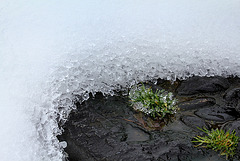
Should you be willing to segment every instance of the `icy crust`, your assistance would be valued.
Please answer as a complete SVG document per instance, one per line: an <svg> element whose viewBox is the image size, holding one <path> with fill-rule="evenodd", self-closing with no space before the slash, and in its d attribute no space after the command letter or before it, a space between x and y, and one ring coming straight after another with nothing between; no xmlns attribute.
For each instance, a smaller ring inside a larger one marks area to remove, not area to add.
<svg viewBox="0 0 240 161"><path fill-rule="evenodd" d="M235 59L232 57L226 58L223 53L217 54L212 51L200 51L197 50L189 52L184 50L177 52L173 48L167 49L160 46L152 46L147 43L144 45L134 45L130 42L125 45L120 43L116 46L113 45L93 48L89 50L80 51L81 54L77 53L72 55L70 60L67 61L59 67L57 69L51 76L51 80L49 80L44 98L46 98L41 108L37 111L35 111L36 119L40 116L40 120L36 120L36 124L38 132L39 141L42 143L51 159L52 160L63 160L67 156L64 152L63 148L67 145L65 142L59 142L56 136L61 134L62 130L61 126L65 123L72 109L76 109L75 102L82 102L88 99L90 93L94 96L98 91L106 95L114 95L115 92L122 91L127 95L127 89L136 84L143 81L150 81L155 82L159 78L170 80L185 79L194 75L203 76L211 76L218 75L226 77L230 75L240 76L240 70L239 57ZM184 55L183 52L190 53L202 53L200 54ZM81 55L90 55L82 59ZM208 54L211 52L214 54Z"/></svg>

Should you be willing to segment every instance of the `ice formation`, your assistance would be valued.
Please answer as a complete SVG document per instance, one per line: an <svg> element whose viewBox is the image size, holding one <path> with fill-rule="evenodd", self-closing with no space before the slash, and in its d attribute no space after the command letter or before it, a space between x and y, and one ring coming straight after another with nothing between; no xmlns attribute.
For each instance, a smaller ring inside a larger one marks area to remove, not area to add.
<svg viewBox="0 0 240 161"><path fill-rule="evenodd" d="M195 1L189 0L156 0L140 1L136 0L128 1L121 0L107 1L60 1L54 0L32 1L28 0L18 1L5 0L0 3L0 54L1 58L0 65L0 85L1 95L0 100L1 118L0 135L1 141L0 153L2 161L31 161L64 160L65 155L63 149L67 143L57 141L56 135L61 134L61 127L57 126L64 123L74 106L74 102L87 100L91 92L94 96L96 92L113 95L115 91L124 90L138 82L147 80L156 81L157 77L170 80L185 79L193 75L208 76L219 75L224 76L233 75L240 76L240 0L234 0L199 0Z"/></svg>
<svg viewBox="0 0 240 161"><path fill-rule="evenodd" d="M161 118L165 117L166 113L171 114L175 114L177 110L177 99L173 98L173 93L162 90L153 91L151 88L146 88L144 85L140 86L136 86L136 85L132 87L129 92L129 96L131 104L134 110L143 112L144 113L151 116L156 117L160 116ZM168 112L165 113L164 110L167 110L168 108ZM153 102L155 102L155 105L153 105ZM144 98L146 99L141 99ZM140 101L143 100L145 101Z"/></svg>

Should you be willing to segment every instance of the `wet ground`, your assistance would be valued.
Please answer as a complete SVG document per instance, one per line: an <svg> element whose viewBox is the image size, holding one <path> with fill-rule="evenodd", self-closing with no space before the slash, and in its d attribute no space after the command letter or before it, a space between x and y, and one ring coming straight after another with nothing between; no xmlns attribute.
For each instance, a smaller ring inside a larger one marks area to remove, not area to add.
<svg viewBox="0 0 240 161"><path fill-rule="evenodd" d="M214 128L222 128L226 130L236 130L238 136L240 136L240 78L230 78L226 79L221 77L214 77L210 78L204 77L194 77L184 81L177 81L172 84L170 81L158 80L157 86L151 83L146 83L146 86L150 86L154 89L165 89L173 93L179 101L179 110L177 114L164 122L153 119L133 110L127 96L122 96L120 93L116 96L105 97L100 93L82 104L77 104L78 109L72 112L68 121L63 127L65 131L58 139L67 141L68 145L65 151L68 153L70 161L129 161L199 161L222 161L226 158L211 150L202 148L195 148L192 142L194 136L204 134L196 127L205 127L209 129ZM238 147L234 161L239 160L240 147Z"/></svg>

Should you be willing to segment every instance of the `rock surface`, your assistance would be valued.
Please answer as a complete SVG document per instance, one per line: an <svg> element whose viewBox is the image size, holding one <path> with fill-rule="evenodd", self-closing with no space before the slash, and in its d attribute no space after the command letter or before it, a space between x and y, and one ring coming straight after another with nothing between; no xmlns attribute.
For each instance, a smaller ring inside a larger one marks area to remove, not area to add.
<svg viewBox="0 0 240 161"><path fill-rule="evenodd" d="M178 81L172 85L166 81L162 81L157 85L147 83L153 88L157 89L162 87L174 93L179 100L180 111L170 120L166 124L158 122L133 110L129 103L127 96L117 96L105 97L98 93L95 98L91 98L82 104L78 105L78 109L72 112L68 121L63 127L65 131L58 139L67 141L68 145L65 151L68 153L70 161L120 161L118 160L127 161L185 161L224 161L226 157L219 157L218 153L210 150L194 147L191 141L194 136L203 134L196 127L217 128L222 128L226 130L236 130L238 136L240 136L240 128L239 115L235 110L238 104L237 100L239 95L237 86L240 86L240 79L236 78L227 78L216 77L208 78L194 77L182 82ZM239 154L232 160L236 161L240 158ZM235 108L229 108L231 104L233 107Z"/></svg>
<svg viewBox="0 0 240 161"><path fill-rule="evenodd" d="M182 83L178 89L178 94L181 95L190 95L202 93L217 92L222 91L228 89L230 85L227 79L220 77L193 77L187 80L182 82Z"/></svg>
<svg viewBox="0 0 240 161"><path fill-rule="evenodd" d="M181 121L188 126L194 129L197 129L197 127L201 128L206 127L208 127L205 121L205 120L195 116L189 115L185 115L181 117Z"/></svg>
<svg viewBox="0 0 240 161"><path fill-rule="evenodd" d="M210 107L216 104L216 103L215 99L211 98L198 98L196 99L192 99L194 100L179 103L178 107L182 109L180 110L189 110L198 109L204 107Z"/></svg>
<svg viewBox="0 0 240 161"><path fill-rule="evenodd" d="M224 97L228 105L229 106L235 108L236 111L240 113L240 88L235 88L231 90L226 93Z"/></svg>
<svg viewBox="0 0 240 161"><path fill-rule="evenodd" d="M224 122L233 120L237 119L235 118L237 117L230 114L228 114L228 112L231 113L231 111L229 111L229 110L222 107L215 106L217 107L209 108L210 107L202 108L200 109L195 112L195 115L199 116L199 117L204 119L207 120L215 121L220 122Z"/></svg>

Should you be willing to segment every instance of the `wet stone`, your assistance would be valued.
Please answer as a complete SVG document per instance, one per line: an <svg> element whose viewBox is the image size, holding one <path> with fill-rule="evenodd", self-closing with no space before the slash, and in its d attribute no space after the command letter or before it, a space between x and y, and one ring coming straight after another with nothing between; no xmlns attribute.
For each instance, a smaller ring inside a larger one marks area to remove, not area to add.
<svg viewBox="0 0 240 161"><path fill-rule="evenodd" d="M196 115L200 117L201 118L212 121L220 122L224 122L234 120L236 119L236 116L231 115L231 111L232 110L221 107L216 106L214 107L206 108L202 108L196 111L195 114Z"/></svg>
<svg viewBox="0 0 240 161"><path fill-rule="evenodd" d="M190 101L183 102L178 105L181 110L190 110L202 108L208 106L206 107L212 106L216 104L216 102L214 98L197 98L199 99L195 99Z"/></svg>
<svg viewBox="0 0 240 161"><path fill-rule="evenodd" d="M64 126L65 131L62 136L62 140L67 141L68 145L65 150L69 155L69 161L81 161L104 160L108 161L117 160L135 161L178 160L178 158L185 158L190 161L193 156L198 154L198 150L194 148L191 143L191 138L193 135L187 135L184 133L169 130L162 132L159 130L156 131L152 130L149 131L138 124L137 119L133 117L134 113L131 107L128 106L128 99L115 96L106 99L102 96L98 96L94 99L91 99L79 107L80 110L73 112L70 117L68 122ZM116 108L118 115L114 114ZM126 102L121 104L120 102Z"/></svg>
<svg viewBox="0 0 240 161"><path fill-rule="evenodd" d="M195 76L197 77L193 77L187 80L182 82L182 83L177 90L179 95L192 95L200 93L212 93L220 91L226 90L230 85L227 79L220 77L201 77Z"/></svg>
<svg viewBox="0 0 240 161"><path fill-rule="evenodd" d="M224 99L226 100L228 106L234 108L235 108L236 111L240 113L240 88L235 88L229 91L224 95Z"/></svg>
<svg viewBox="0 0 240 161"><path fill-rule="evenodd" d="M95 98L91 97L81 105L79 103L77 110L72 111L68 120L63 127L65 131L62 135L58 137L60 141L66 141L68 145L65 150L69 157L69 161L117 161L119 160L126 161L208 161L212 160L224 161L225 157L220 157L218 153L205 148L194 148L192 141L193 137L203 134L196 127L216 128L217 127L231 130L235 129L238 135L240 134L240 125L239 114L236 113L239 97L239 87L240 79L234 78L231 83L231 87L227 90L230 84L227 79L219 77L213 77L209 78L205 77L194 77L182 82L179 81L171 86L171 83L162 81L156 85L148 84L154 89L161 89L164 84L164 89L168 89L174 93L178 92L177 97L181 99L179 103L180 110L172 118L165 122L161 122L161 119L154 119L139 112L134 111L130 104L127 96L113 96L105 97L98 93ZM239 160L240 155L232 160L235 161ZM223 99L224 90L227 91Z"/></svg>
<svg viewBox="0 0 240 161"><path fill-rule="evenodd" d="M149 134L148 134L142 130L138 128L135 128L130 125L127 125L126 132L127 135L125 136L127 136L126 141L146 141L150 139L150 138Z"/></svg>
<svg viewBox="0 0 240 161"><path fill-rule="evenodd" d="M205 124L205 120L195 116L187 115L188 116L183 116L181 117L181 121L188 126L194 129L197 129L198 126L200 128L207 127L206 122Z"/></svg>

